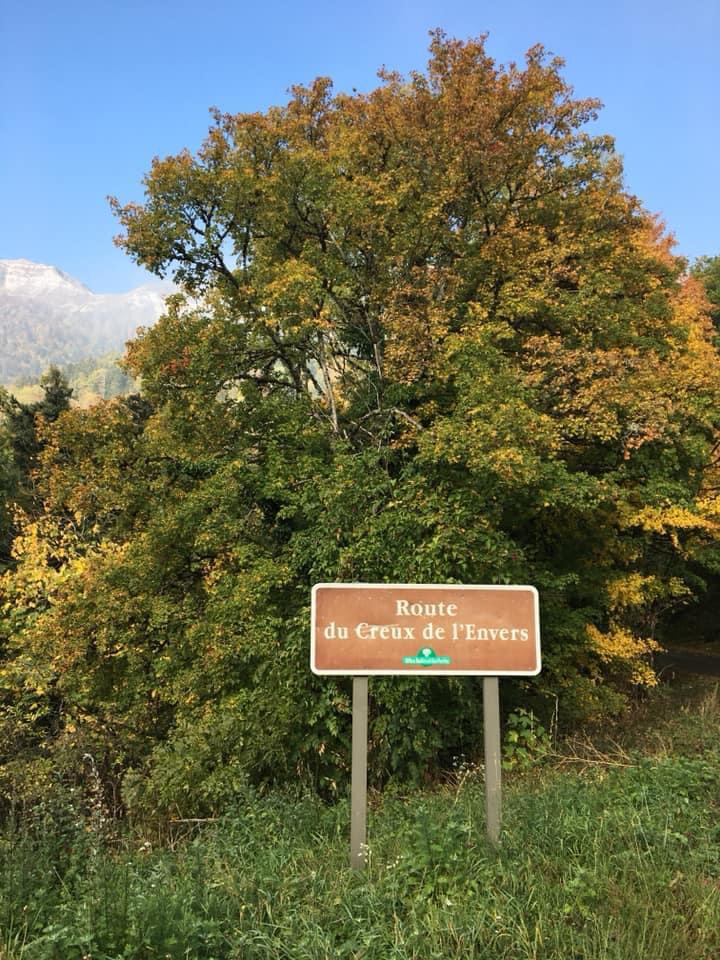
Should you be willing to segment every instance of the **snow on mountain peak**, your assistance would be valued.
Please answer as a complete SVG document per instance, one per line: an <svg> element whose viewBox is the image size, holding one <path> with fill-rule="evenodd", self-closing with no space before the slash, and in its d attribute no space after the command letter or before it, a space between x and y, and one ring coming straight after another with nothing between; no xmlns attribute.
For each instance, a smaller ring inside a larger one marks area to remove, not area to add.
<svg viewBox="0 0 720 960"><path fill-rule="evenodd" d="M25 259L0 260L0 291L7 294L28 297L56 296L66 294L77 296L93 296L92 292L82 283L54 266L36 263Z"/></svg>

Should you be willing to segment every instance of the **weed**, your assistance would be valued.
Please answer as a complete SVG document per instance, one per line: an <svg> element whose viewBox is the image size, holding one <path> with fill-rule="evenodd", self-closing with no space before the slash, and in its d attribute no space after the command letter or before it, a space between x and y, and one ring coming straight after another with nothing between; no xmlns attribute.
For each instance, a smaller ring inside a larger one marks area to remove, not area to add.
<svg viewBox="0 0 720 960"><path fill-rule="evenodd" d="M550 749L550 738L544 727L540 724L532 711L521 707L512 712L507 719L505 726L506 730L503 745L503 766L507 771L514 768L527 769L546 757Z"/></svg>

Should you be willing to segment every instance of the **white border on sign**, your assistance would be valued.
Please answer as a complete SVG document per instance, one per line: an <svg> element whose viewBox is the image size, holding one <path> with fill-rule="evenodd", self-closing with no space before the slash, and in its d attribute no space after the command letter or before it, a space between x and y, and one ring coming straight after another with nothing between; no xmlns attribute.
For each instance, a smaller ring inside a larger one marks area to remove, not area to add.
<svg viewBox="0 0 720 960"><path fill-rule="evenodd" d="M410 677L421 676L537 676L541 671L539 597L537 589L531 585L483 584L434 584L342 583L316 583L311 590L311 643L310 666L313 673L319 676L389 676L394 675ZM432 589L436 590L531 591L533 595L535 624L535 640L537 669L532 671L508 670L460 670L425 668L418 670L386 669L377 670L365 669L352 670L346 669L330 669L320 670L315 667L316 591L320 589L404 589L413 590Z"/></svg>

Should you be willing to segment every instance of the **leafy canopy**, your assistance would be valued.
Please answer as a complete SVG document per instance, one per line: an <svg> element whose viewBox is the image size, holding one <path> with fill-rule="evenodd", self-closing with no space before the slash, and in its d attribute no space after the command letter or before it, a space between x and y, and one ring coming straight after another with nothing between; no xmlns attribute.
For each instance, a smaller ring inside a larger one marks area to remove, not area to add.
<svg viewBox="0 0 720 960"><path fill-rule="evenodd" d="M328 78L292 90L289 103L260 114L216 114L203 147L152 162L142 204L113 204L123 229L118 242L139 263L184 285L186 293L169 299L164 318L129 345L127 368L142 381L144 398L64 413L51 428L38 476L46 511L16 542L18 573L2 585L15 610L5 670L7 710L33 710L62 742L102 749L128 803L184 810L213 809L247 777L261 782L304 774L333 791L346 776L349 707L346 683L312 678L308 664L310 585L319 580L535 583L541 591L545 668L537 682L508 690L508 700L558 702L564 720L616 710L631 687L654 682L648 658L669 614L718 569L716 456L720 384L706 302L652 217L623 189L621 164L610 137L587 131L599 103L575 98L561 75L562 62L532 47L523 66L494 64L481 39L464 42L432 36L428 69L406 78L382 71L379 86L367 94L334 93ZM373 683L372 759L375 778L415 776L479 745L478 688L474 681L392 680Z"/></svg>

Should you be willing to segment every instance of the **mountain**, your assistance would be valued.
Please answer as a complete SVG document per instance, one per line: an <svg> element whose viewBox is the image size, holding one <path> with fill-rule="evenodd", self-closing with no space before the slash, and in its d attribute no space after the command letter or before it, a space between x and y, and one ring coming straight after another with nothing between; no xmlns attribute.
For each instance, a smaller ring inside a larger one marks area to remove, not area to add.
<svg viewBox="0 0 720 960"><path fill-rule="evenodd" d="M91 356L123 352L125 342L134 336L138 327L152 325L164 310L164 299L173 289L172 284L159 282L146 284L122 294L95 294L79 281L53 266L18 260L0 260L0 384L10 384L22 379L36 379L50 364L63 365Z"/></svg>

